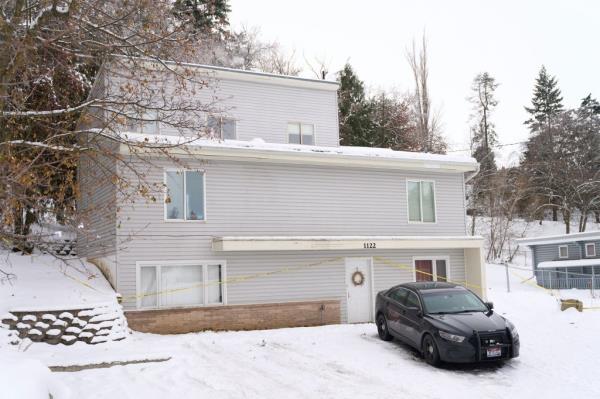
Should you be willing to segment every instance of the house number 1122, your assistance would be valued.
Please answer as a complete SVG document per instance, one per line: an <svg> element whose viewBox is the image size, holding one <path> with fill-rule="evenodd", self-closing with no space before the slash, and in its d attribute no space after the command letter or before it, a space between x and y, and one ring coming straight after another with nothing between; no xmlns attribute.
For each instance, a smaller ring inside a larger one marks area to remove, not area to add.
<svg viewBox="0 0 600 399"><path fill-rule="evenodd" d="M363 248L366 249L372 249L376 248L376 243L372 242L367 242L363 243Z"/></svg>

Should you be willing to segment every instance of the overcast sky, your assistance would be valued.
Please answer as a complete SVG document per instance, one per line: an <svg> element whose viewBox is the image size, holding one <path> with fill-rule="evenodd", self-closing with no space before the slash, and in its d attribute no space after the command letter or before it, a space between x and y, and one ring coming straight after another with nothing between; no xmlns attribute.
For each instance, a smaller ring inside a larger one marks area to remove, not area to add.
<svg viewBox="0 0 600 399"><path fill-rule="evenodd" d="M405 57L405 49L426 30L429 44L430 88L435 108L440 110L447 140L454 149L466 148L468 141L470 106L467 100L472 80L477 73L487 70L501 85L497 91L499 103L494 119L501 144L525 140L528 133L522 122L528 118L522 106L530 104L534 80L542 64L558 78L566 106L575 107L588 92L600 98L600 1L588 0L551 1L547 0L526 1L438 0L387 1L319 0L288 1L278 0L230 0L232 25L239 28L242 24L259 27L264 40L278 40L282 45L296 50L298 60L323 58L327 60L331 72L338 71L348 59L364 83L373 90L380 88L404 90L412 89L411 75ZM517 147L505 147L506 158Z"/></svg>

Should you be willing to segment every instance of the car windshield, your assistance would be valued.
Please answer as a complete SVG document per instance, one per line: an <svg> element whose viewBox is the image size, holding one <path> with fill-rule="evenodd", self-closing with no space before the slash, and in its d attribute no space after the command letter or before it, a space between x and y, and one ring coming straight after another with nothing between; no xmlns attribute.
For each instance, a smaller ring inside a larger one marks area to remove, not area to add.
<svg viewBox="0 0 600 399"><path fill-rule="evenodd" d="M479 298L469 291L463 290L453 290L443 291L433 290L435 291L421 293L422 295L426 313L433 314L461 313L472 312L483 312L488 310L484 303Z"/></svg>

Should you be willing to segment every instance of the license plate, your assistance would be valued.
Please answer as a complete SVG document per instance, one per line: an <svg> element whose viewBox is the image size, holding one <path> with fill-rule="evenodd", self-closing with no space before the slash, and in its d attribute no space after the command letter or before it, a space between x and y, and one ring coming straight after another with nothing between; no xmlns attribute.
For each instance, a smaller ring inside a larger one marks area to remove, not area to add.
<svg viewBox="0 0 600 399"><path fill-rule="evenodd" d="M487 351L487 357L497 357L501 356L501 348L499 347L494 347L492 348L488 348Z"/></svg>

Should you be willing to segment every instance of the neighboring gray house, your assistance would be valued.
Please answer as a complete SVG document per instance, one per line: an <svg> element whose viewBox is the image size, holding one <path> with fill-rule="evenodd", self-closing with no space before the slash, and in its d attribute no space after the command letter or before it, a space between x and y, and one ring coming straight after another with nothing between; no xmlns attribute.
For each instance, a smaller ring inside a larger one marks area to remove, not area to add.
<svg viewBox="0 0 600 399"><path fill-rule="evenodd" d="M594 288L600 288L600 231L593 231L570 234L530 238L517 240L518 244L531 248L534 270L538 284L544 287L560 289L578 288L587 289L592 288L592 281L595 281Z"/></svg>
<svg viewBox="0 0 600 399"><path fill-rule="evenodd" d="M485 298L486 289L481 237L467 237L465 215L465 182L478 172L478 165L473 158L339 146L337 99L338 83L197 65L219 82L214 90L228 111L222 123L224 140L195 140L187 151L173 154L186 159L187 169L167 157L157 157L151 164L139 162L139 168L150 183L165 183L167 190L156 202L124 200L122 190L102 181L85 161L81 166L81 210L94 209L87 226L95 232L95 239L79 238L79 252L100 266L121 296L131 328L143 331L172 333L214 329L243 329L372 321L375 293L396 284L418 280L447 280L462 283ZM104 170L135 178L136 169L118 167L108 156ZM136 159L123 145L112 149L136 163ZM159 128L153 133L168 141L174 137ZM100 84L110 86L112 78L106 74ZM139 133L130 135L134 140L148 137ZM195 95L210 95L208 89ZM116 206L92 207L104 203Z"/></svg>

